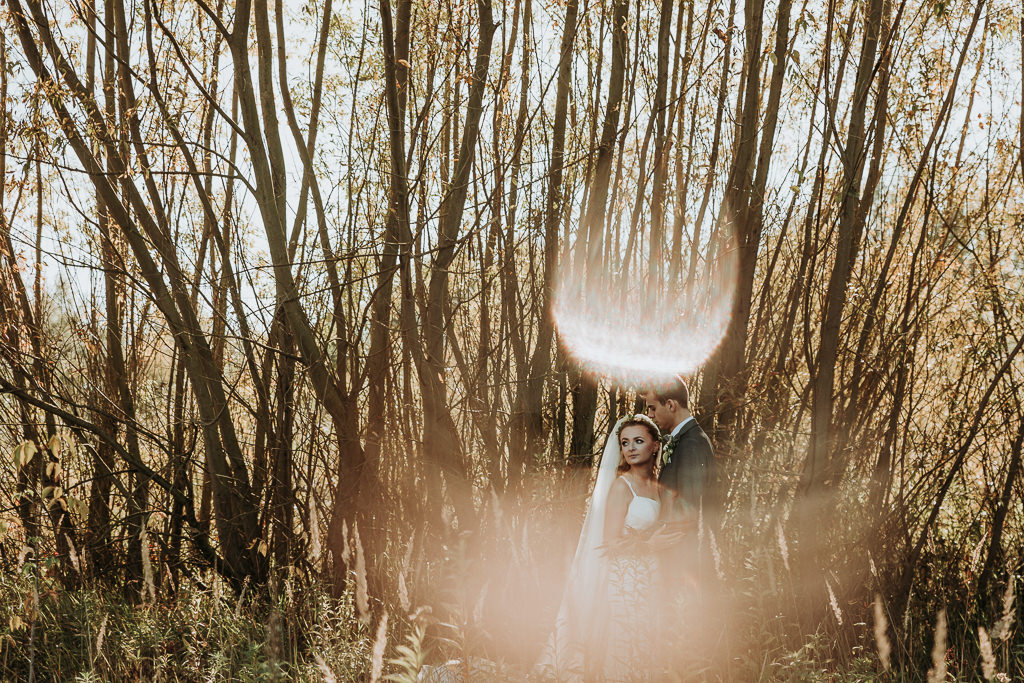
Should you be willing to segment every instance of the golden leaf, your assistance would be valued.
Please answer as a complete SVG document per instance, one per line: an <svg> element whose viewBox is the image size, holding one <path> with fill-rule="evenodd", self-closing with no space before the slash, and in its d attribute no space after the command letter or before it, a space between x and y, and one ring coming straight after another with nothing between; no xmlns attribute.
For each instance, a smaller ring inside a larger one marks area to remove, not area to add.
<svg viewBox="0 0 1024 683"><path fill-rule="evenodd" d="M13 455L16 466L20 468L25 467L33 458L37 450L36 445L31 441L24 441L14 449Z"/></svg>

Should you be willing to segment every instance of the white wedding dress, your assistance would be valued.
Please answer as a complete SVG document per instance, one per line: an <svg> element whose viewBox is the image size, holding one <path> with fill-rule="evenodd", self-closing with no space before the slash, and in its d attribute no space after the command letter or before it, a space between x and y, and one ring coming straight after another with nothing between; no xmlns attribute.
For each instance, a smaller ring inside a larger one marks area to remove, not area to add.
<svg viewBox="0 0 1024 683"><path fill-rule="evenodd" d="M629 488L633 497L628 507L625 517L624 524L626 528L636 531L644 531L649 529L657 522L660 511L660 501L637 495L632 485L626 476L621 477Z"/></svg>
<svg viewBox="0 0 1024 683"><path fill-rule="evenodd" d="M657 582L657 561L648 551L616 555L609 560L607 601L602 620L604 626L604 646L598 652L604 661L594 668L596 676L602 681L638 681L650 679L656 660L654 651L657 637L657 616L654 587ZM627 534L649 530L659 519L660 501L637 495L628 478L623 477L633 496L628 507L624 522Z"/></svg>
<svg viewBox="0 0 1024 683"><path fill-rule="evenodd" d="M653 589L657 582L655 558L648 553L619 554L612 558L605 554L603 532L608 493L617 475L619 449L615 437L624 418L613 429L603 452L594 489L569 575L553 633L537 668L541 678L562 681L633 681L651 679L657 622ZM627 534L649 530L659 519L660 501L637 495L628 479L624 480L633 495L624 519Z"/></svg>

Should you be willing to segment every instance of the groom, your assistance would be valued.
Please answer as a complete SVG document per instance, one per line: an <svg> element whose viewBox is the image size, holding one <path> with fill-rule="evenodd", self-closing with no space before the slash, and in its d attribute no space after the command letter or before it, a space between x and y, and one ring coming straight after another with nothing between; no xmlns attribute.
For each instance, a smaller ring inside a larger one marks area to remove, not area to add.
<svg viewBox="0 0 1024 683"><path fill-rule="evenodd" d="M663 447L659 483L676 493L673 519L682 520L683 533L672 532L673 524L666 525L661 533L676 539L663 547L659 554L662 593L661 627L667 639L662 646L668 657L666 661L670 669L686 668L712 661L719 651L724 625L720 618L725 612L715 609L716 577L712 543L722 518L716 463L711 443L691 413L687 386L680 377L666 385L655 386L644 394L647 414L668 439ZM695 609L703 615L697 629L683 627ZM704 528L698 530L698 521Z"/></svg>
<svg viewBox="0 0 1024 683"><path fill-rule="evenodd" d="M697 521L700 516L705 524L714 528L719 520L720 512L716 494L716 475L715 460L710 440L695 420L689 408L689 396L687 386L681 378L677 378L668 385L648 390L644 396L647 414L669 440L662 450L662 467L658 478L659 482L676 494L676 514L684 519Z"/></svg>

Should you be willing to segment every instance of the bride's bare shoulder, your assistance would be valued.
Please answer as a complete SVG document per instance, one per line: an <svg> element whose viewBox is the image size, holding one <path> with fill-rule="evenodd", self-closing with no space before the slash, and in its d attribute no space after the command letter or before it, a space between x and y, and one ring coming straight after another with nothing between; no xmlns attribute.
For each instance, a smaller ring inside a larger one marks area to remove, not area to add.
<svg viewBox="0 0 1024 683"><path fill-rule="evenodd" d="M609 490L609 495L624 495L629 493L629 488L627 483L624 478L624 475L618 475L612 484Z"/></svg>

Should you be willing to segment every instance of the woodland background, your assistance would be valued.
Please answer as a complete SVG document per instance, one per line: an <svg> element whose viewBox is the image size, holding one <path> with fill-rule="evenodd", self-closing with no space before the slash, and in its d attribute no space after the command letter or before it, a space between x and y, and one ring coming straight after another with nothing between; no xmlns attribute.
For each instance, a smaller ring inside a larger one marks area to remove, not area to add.
<svg viewBox="0 0 1024 683"><path fill-rule="evenodd" d="M1024 335L1021 197L1024 168L1022 7L1005 1L515 0L284 3L265 0L8 0L0 9L0 439L4 537L0 549L0 669L11 678L354 679L412 675L421 663L470 656L497 662L512 680L528 671L552 619L586 499L587 469L614 418L632 408L638 391L580 371L548 313L560 264L581 257L593 272L645 272L683 293L731 264L735 285L726 335L714 354L690 379L697 417L712 437L727 481L727 514L716 539L717 566L735 606L726 655L688 673L714 679L973 678L1024 674L1024 643L1015 627L1021 556Z"/></svg>

